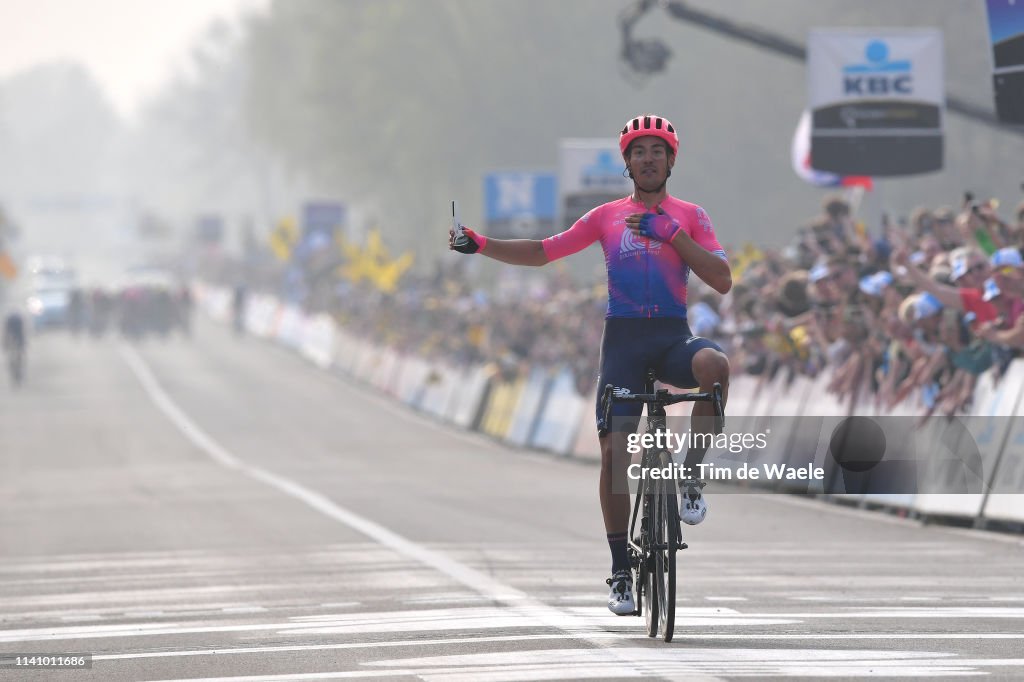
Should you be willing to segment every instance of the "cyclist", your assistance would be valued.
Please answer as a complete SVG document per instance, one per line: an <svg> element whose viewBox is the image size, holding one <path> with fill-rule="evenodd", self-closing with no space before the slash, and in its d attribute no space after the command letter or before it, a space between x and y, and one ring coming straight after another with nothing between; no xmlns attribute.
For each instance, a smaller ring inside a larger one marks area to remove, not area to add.
<svg viewBox="0 0 1024 682"><path fill-rule="evenodd" d="M23 317L16 311L10 311L5 318L2 341L2 348L7 358L13 380L17 383L20 382L21 374L23 367L26 338L25 327Z"/></svg>
<svg viewBox="0 0 1024 682"><path fill-rule="evenodd" d="M613 424L604 424L600 402L601 388L609 383L632 392L643 392L646 368L654 367L660 380L680 388L699 386L701 391L711 391L716 381L723 387L723 401L728 389L729 363L721 348L711 341L691 334L686 317L687 283L691 271L722 295L732 286L731 269L708 216L701 207L668 195L665 184L677 159L679 141L674 126L665 118L648 113L632 119L620 131L619 142L626 172L635 184L630 196L595 207L564 232L543 240L492 240L465 227L468 242L456 244L454 232L450 232L449 248L465 253L480 253L508 264L540 266L579 251L599 240L605 253L609 296L601 353L597 413L602 459L599 487L602 511L613 562L608 609L621 616L635 612L627 539L630 499L624 483L629 460L625 453L626 435L635 429L643 406L637 403L616 403L612 409ZM682 497L680 517L693 526L703 520L708 509L702 493L703 483L695 476L680 482ZM714 406L708 402L695 402L691 431L705 434L722 427L714 421ZM706 452L706 447L688 450L683 470L695 473Z"/></svg>

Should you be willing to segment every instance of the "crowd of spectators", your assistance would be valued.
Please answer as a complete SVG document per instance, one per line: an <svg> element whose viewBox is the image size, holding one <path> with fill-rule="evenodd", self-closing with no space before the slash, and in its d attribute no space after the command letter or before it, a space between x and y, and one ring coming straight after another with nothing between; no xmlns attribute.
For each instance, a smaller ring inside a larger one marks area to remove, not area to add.
<svg viewBox="0 0 1024 682"><path fill-rule="evenodd" d="M968 193L959 208L916 209L908 220L884 220L875 234L852 218L850 205L838 195L825 199L822 216L798 231L794 242L782 252L768 252L745 271L729 297L719 303L719 332L733 337L731 360L736 371L762 375L785 370L792 376L829 372L828 390L852 404L867 394L884 411L907 399L919 400L923 414L956 414L969 410L977 377L992 367L998 376L1024 347L1024 263L1024 203L1018 206L1010 222L999 218L997 201L977 202Z"/></svg>
<svg viewBox="0 0 1024 682"><path fill-rule="evenodd" d="M788 380L827 373L829 391L851 404L868 396L883 410L907 400L919 401L923 413L952 415L970 409L976 377L992 367L998 375L1024 347L1024 202L1007 221L1000 218L997 201L977 202L968 194L958 207L920 208L904 219L883 221L874 230L855 220L849 202L838 194L825 199L821 215L796 232L789 246L735 259L733 291L723 297L691 277L688 312L693 333L715 339L728 353L734 371L771 379L783 371ZM330 312L346 330L409 353L460 363L491 362L508 377L537 366L572 369L581 393L594 391L606 298L604 280L580 286L559 266L528 270L530 278L475 286L465 271L470 259L451 259L430 274L407 274L395 293L383 293L366 284L331 278L313 285L317 310ZM513 275L506 268L497 279Z"/></svg>

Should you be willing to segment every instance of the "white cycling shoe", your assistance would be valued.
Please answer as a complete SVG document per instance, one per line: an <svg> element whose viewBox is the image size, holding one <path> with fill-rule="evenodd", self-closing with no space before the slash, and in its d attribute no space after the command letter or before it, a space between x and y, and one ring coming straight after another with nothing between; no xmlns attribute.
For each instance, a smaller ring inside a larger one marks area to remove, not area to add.
<svg viewBox="0 0 1024 682"><path fill-rule="evenodd" d="M680 498L680 519L685 523L692 526L700 524L705 518L708 510L708 506L701 489L707 484L700 480L688 479L679 482Z"/></svg>
<svg viewBox="0 0 1024 682"><path fill-rule="evenodd" d="M633 581L631 573L627 571L619 571L605 582L611 587L608 599L608 607L611 612L617 615L632 615L635 611L635 606L633 592Z"/></svg>

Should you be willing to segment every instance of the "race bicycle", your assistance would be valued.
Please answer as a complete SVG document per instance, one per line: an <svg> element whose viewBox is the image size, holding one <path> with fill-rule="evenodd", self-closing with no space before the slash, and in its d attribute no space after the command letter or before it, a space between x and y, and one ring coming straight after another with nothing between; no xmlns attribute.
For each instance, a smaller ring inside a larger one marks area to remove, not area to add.
<svg viewBox="0 0 1024 682"><path fill-rule="evenodd" d="M664 447L645 447L642 451L638 484L629 527L628 542L631 564L636 575L635 616L644 616L648 636L653 638L661 635L665 642L671 642L674 631L677 580L676 575L676 552L689 546L682 539L676 479L648 477L645 473L653 469L674 470L671 451ZM606 384L602 397L605 424L610 424L611 405L615 402L639 402L646 405L646 433L655 436L639 442L664 443L668 440L656 437L666 432L666 406L682 402L713 402L717 429L724 419L721 385L715 382L712 392L672 394L666 389L654 390L655 372L648 369L644 393L636 394Z"/></svg>

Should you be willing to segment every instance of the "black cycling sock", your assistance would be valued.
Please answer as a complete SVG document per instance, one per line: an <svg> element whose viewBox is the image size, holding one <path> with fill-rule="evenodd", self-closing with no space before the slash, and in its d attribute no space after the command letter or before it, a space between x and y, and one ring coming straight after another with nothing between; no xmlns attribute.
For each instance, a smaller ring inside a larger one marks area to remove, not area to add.
<svg viewBox="0 0 1024 682"><path fill-rule="evenodd" d="M698 465L702 463L707 452L708 448L706 447L691 447L687 452L683 465L684 471L689 478L700 479L700 470Z"/></svg>
<svg viewBox="0 0 1024 682"><path fill-rule="evenodd" d="M690 446L683 464L683 470L689 478L700 479L700 473L698 465L702 464L711 443L715 440L712 435L707 433L707 427L712 426L714 435L722 433L724 426L724 419L716 416L710 417L704 416L694 418L693 421L698 423L691 426L692 431L691 436L701 434L691 442L699 444Z"/></svg>
<svg viewBox="0 0 1024 682"><path fill-rule="evenodd" d="M612 557L612 574L622 571L629 571L631 567L628 553L627 532L606 534Z"/></svg>

